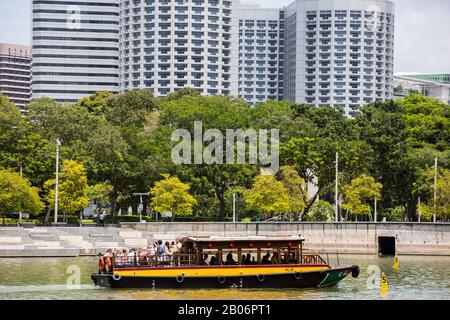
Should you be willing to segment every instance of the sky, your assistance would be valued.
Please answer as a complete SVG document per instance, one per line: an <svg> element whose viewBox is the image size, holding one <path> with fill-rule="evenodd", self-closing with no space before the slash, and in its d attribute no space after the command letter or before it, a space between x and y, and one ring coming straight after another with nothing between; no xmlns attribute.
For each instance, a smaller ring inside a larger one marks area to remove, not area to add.
<svg viewBox="0 0 450 320"><path fill-rule="evenodd" d="M396 7L395 42L395 72L445 72L450 73L450 1L446 0L394 0ZM31 0L0 0L0 43L11 43L29 45L31 37ZM241 2L259 4L264 7L277 8L290 4L294 0L241 0Z"/></svg>

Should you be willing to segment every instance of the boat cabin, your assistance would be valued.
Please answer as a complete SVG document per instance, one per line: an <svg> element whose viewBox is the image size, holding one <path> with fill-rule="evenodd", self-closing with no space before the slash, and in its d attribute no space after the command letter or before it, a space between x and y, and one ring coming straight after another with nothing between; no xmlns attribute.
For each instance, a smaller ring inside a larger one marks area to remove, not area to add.
<svg viewBox="0 0 450 320"><path fill-rule="evenodd" d="M229 266L236 265L240 266L253 265L316 265L325 266L329 264L318 255L310 254L304 254L303 242L306 240L300 236L278 236L230 237L200 237L191 236L181 239L182 248L174 254L168 255L156 255L152 256L138 252L122 258L113 255L112 260L112 265L113 269L136 267L179 267L184 266L188 267L205 266Z"/></svg>
<svg viewBox="0 0 450 320"><path fill-rule="evenodd" d="M299 264L302 262L304 238L299 236L287 237L274 237L258 236L256 237L187 237L183 239L183 251L188 254L195 256L195 260L198 265L211 264L211 260L216 265L228 265L273 264Z"/></svg>

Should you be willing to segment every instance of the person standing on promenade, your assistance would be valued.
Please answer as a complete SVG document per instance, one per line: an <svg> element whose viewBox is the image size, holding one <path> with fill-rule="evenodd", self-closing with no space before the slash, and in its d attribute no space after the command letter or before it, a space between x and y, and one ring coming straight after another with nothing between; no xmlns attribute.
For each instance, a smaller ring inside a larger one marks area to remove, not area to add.
<svg viewBox="0 0 450 320"><path fill-rule="evenodd" d="M105 227L105 220L106 216L104 211L102 211L99 216L98 218L99 220L99 226L104 227Z"/></svg>

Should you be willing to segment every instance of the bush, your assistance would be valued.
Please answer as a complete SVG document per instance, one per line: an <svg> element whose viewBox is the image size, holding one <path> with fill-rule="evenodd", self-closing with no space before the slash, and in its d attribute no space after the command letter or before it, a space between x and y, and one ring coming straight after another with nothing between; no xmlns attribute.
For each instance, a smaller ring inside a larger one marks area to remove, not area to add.
<svg viewBox="0 0 450 320"><path fill-rule="evenodd" d="M381 212L381 218L386 218L386 221L395 222L401 222L405 219L404 218L406 211L404 207L402 206L397 206L397 207L385 209L385 210Z"/></svg>
<svg viewBox="0 0 450 320"><path fill-rule="evenodd" d="M315 202L306 216L306 221L328 221L329 217L333 222L334 220L334 209L332 205L328 202L323 200L320 200Z"/></svg>

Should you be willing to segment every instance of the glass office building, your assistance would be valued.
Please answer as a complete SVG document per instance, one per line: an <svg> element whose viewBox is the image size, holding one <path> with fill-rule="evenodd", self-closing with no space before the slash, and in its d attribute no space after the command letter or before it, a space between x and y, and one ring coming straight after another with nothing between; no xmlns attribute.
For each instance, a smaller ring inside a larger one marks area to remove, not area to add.
<svg viewBox="0 0 450 320"><path fill-rule="evenodd" d="M118 92L119 34L119 0L32 0L33 25L32 54L32 69L33 73L32 86L32 99L46 96L62 102L73 102L83 97L99 91Z"/></svg>

